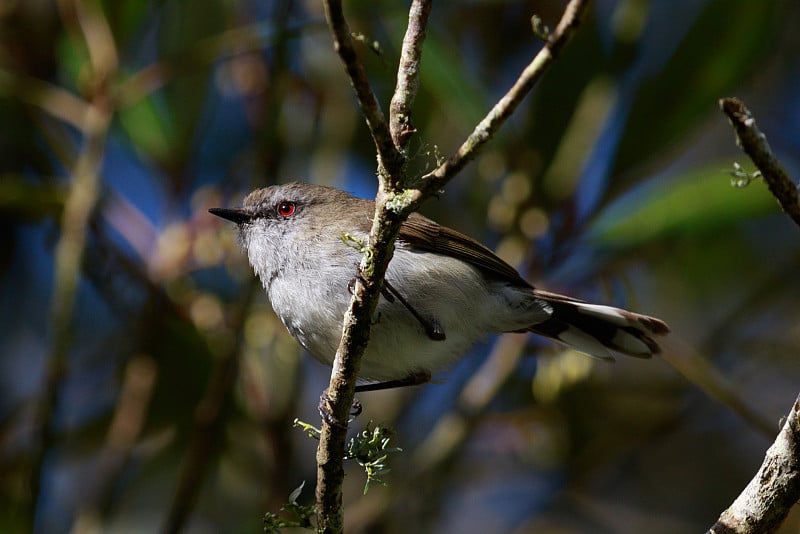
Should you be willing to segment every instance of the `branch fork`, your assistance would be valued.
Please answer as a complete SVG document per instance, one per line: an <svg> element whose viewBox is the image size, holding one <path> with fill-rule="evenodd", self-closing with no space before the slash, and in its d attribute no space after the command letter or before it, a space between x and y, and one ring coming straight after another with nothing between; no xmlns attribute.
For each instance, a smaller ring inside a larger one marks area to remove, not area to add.
<svg viewBox="0 0 800 534"><path fill-rule="evenodd" d="M359 266L350 307L344 318L342 338L335 357L330 381L325 397L333 421L347 421L354 394L361 358L369 340L370 324L382 290L384 277L393 253L394 243L402 223L423 201L437 192L472 160L523 100L573 35L588 7L589 0L570 0L561 20L544 45L511 88L494 106L456 152L434 170L412 184L405 177L407 144L416 131L411 120L411 110L419 85L420 62L432 0L413 0L409 13L409 22L402 46L395 91L390 104L390 114L387 122L356 53L340 0L323 0L327 22L332 32L335 50L344 64L377 151L379 188L376 197L376 209L367 250ZM317 456L317 528L319 532L336 533L343 531L342 493L343 465L347 427L323 422Z"/></svg>

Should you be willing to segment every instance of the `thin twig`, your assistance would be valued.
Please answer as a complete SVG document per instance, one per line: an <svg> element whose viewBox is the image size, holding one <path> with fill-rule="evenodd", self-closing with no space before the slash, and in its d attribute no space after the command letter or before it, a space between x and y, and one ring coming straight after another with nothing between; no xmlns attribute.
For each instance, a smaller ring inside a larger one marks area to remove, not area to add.
<svg viewBox="0 0 800 534"><path fill-rule="evenodd" d="M89 106L87 102L65 89L45 81L17 72L13 73L4 69L0 69L0 94L9 94L30 105L36 106L55 118L67 123L80 130L85 123Z"/></svg>
<svg viewBox="0 0 800 534"><path fill-rule="evenodd" d="M420 189L406 189L402 172L404 159L393 143L378 104L371 90L362 66L352 47L352 41L338 1L324 1L328 22L334 35L335 46L351 80L379 153L378 175L380 184L376 200L376 211L367 248L359 267L350 307L344 318L342 338L334 360L330 383L321 407L332 417L333 424L324 418L317 455L317 530L326 533L340 533L343 527L342 492L344 450L348 419L361 357L368 343L371 320L379 298L383 279L394 249L394 243L401 224L412 210L446 183L472 159L520 103L574 32L589 0L572 0L550 41L525 70L512 88L490 112L455 155L437 170L426 176ZM410 23L424 25L405 34L409 40L403 47L410 62L419 51L427 15L410 15ZM401 108L398 104L398 117L409 114L410 99ZM409 79L408 89L417 82ZM415 2L415 6L422 8L424 4Z"/></svg>
<svg viewBox="0 0 800 534"><path fill-rule="evenodd" d="M776 198L784 211L800 228L800 204L797 187L780 164L768 145L765 135L759 131L754 118L742 101L736 98L724 98L719 101L721 109L728 117L736 133L737 143L751 159L758 169L766 182L770 191Z"/></svg>
<svg viewBox="0 0 800 534"><path fill-rule="evenodd" d="M554 32L550 36L545 45L522 72L514 84L481 121L456 152L441 165L423 177L422 183L411 199L415 206L437 191L456 174L462 170L476 156L483 145L495 134L557 57L565 45L571 38L581 22L589 4L589 0L571 0Z"/></svg>
<svg viewBox="0 0 800 534"><path fill-rule="evenodd" d="M419 87L419 75L422 46L425 37L428 17L431 9L431 0L414 0L409 11L409 22L402 46L396 86L390 105L390 126L391 136L395 145L399 150L404 151L411 136L415 131L411 121L411 109Z"/></svg>
<svg viewBox="0 0 800 534"><path fill-rule="evenodd" d="M110 506L116 493L112 490L121 480L133 454L134 448L143 428L158 374L156 362L148 355L140 354L130 360L123 374L123 379L118 402L107 433L104 448L99 452L96 470L96 482L93 487L84 488L89 494L77 511L71 530L75 534L82 534L100 532L102 528L102 515Z"/></svg>
<svg viewBox="0 0 800 534"><path fill-rule="evenodd" d="M35 441L30 478L30 511L31 525L35 524L36 507L40 496L45 457L55 440L53 424L60 389L67 370L67 358L71 337L71 326L82 262L85 253L87 227L98 198L101 166L105 151L105 144L114 110L108 95L108 82L117 67L117 55L111 32L98 2L92 1L76 7L75 16L88 50L92 66L91 101L86 108L84 120L80 127L83 135L83 146L72 171L72 179L61 219L61 235L54 252L54 286L50 313L52 325L52 351L47 362L43 391L37 407ZM57 91L52 93L64 96Z"/></svg>
<svg viewBox="0 0 800 534"><path fill-rule="evenodd" d="M729 508L723 512L719 519L709 530L707 534L768 534L776 531L800 497L800 396L798 396L782 428L772 446L767 450L764 462L754 477Z"/></svg>
<svg viewBox="0 0 800 534"><path fill-rule="evenodd" d="M72 316L86 243L86 232L89 219L97 201L100 178L99 174L104 152L107 133L111 121L112 113L103 97L99 97L89 107L84 128L84 146L73 171L73 179L65 203L61 223L61 235L55 250L55 270L53 296L51 310L53 348L48 360L44 388L37 412L38 443L34 449L33 468L31 474L31 505L33 514L40 494L44 458L54 441L53 419L58 400L58 394L67 369L67 355L70 344Z"/></svg>
<svg viewBox="0 0 800 534"><path fill-rule="evenodd" d="M236 308L232 322L232 329L236 334L235 341L229 348L227 353L215 368L205 394L195 411L195 421L186 460L182 467L177 489L170 505L163 531L169 533L182 531L194 508L210 466L220 453L219 438L223 433L228 420L234 388L241 365L242 345L245 341L244 331L253 300L260 288L260 284L254 277L244 292L243 299ZM275 16L272 20L275 30L272 60L268 65L270 79L276 79L283 70L286 60L289 33L287 29L290 18L292 0L283 0L274 9ZM277 124L273 121L265 121L268 125L261 134L271 142L260 152L265 162L264 175L271 176L276 174L281 162L282 144L276 132ZM222 54L222 46L235 47L237 37L249 45L256 37L255 27L246 27L237 30L224 33L202 45L203 54ZM264 100L268 103L263 112L268 117L274 116L283 102L275 95L269 95Z"/></svg>
<svg viewBox="0 0 800 534"><path fill-rule="evenodd" d="M191 441L176 492L171 502L162 532L170 534L181 532L193 509L212 459L219 450L232 401L233 387L239 372L241 351L241 346L244 337L242 333L253 298L259 286L254 278L246 291L233 320L233 330L238 333L236 340L215 368L204 396L195 410L195 417Z"/></svg>
<svg viewBox="0 0 800 534"><path fill-rule="evenodd" d="M387 122L376 97L371 88L362 63L358 60L349 26L344 17L340 0L323 0L325 15L334 38L334 47L344 64L377 150L379 159L379 167L386 168L401 168L404 158L394 145Z"/></svg>

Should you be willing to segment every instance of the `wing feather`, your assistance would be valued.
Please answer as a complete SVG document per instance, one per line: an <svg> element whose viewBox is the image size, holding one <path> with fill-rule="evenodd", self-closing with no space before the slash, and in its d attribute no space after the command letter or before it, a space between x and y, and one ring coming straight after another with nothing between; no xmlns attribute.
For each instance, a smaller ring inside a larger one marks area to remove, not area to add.
<svg viewBox="0 0 800 534"><path fill-rule="evenodd" d="M513 267L501 259L489 249L473 239L452 229L443 226L417 213L412 213L407 220L401 227L398 240L413 248L453 257L469 263L492 278L503 280L515 285L530 286Z"/></svg>

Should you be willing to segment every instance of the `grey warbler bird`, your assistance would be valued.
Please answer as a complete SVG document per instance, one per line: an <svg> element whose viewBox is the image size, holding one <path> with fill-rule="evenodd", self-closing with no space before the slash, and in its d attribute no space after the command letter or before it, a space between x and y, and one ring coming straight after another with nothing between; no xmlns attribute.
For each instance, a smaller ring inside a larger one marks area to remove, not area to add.
<svg viewBox="0 0 800 534"><path fill-rule="evenodd" d="M608 306L587 303L574 298L534 288L515 269L477 241L414 212L401 227L393 258L389 265L368 344L361 363L358 391L423 383L430 380L431 374L447 367L475 343L493 333L533 332L600 359L612 359L615 352L645 359L661 351L654 337L669 333L668 325L659 319ZM304 183L293 183L257 189L247 196L241 208L211 208L210 213L237 223L241 243L276 312L289 332L316 359L331 366L341 337L343 317L351 299L351 290L362 254L342 237L346 235L366 242L374 213L374 201L356 198L335 188Z"/></svg>

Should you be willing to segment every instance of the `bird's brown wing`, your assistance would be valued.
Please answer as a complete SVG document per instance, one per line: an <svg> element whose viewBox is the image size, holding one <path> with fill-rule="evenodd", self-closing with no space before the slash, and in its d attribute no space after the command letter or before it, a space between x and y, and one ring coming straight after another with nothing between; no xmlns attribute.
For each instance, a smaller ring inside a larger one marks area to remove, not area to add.
<svg viewBox="0 0 800 534"><path fill-rule="evenodd" d="M489 249L473 239L452 229L443 226L417 213L412 213L400 229L398 240L413 248L456 258L471 264L492 278L504 280L515 285L530 286L513 267L501 259Z"/></svg>

